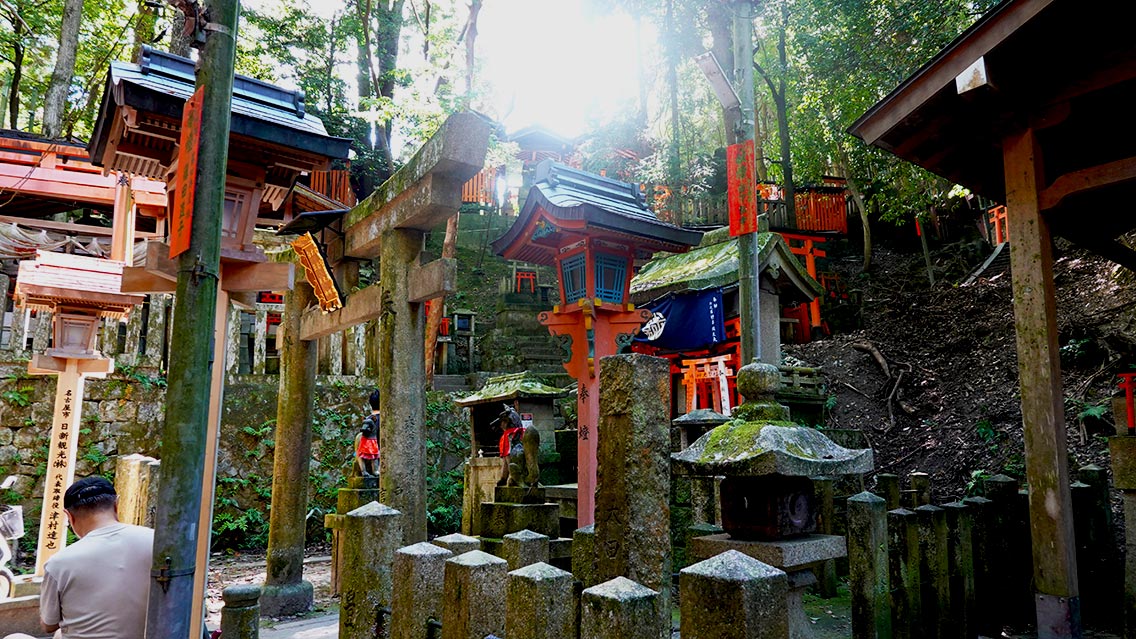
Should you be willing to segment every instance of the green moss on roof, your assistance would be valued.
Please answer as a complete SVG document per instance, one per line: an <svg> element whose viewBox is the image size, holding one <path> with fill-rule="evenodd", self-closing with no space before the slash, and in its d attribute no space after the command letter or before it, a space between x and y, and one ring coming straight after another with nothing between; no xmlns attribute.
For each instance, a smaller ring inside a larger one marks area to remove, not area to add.
<svg viewBox="0 0 1136 639"><path fill-rule="evenodd" d="M642 302L673 292L697 291L733 285L738 282L739 257L738 240L734 238L728 239L728 229L720 229L704 235L702 246L689 252L654 259L646 264L632 280L630 290L632 297ZM820 295L824 290L808 274L803 264L793 256L786 242L779 234L766 232L757 234L759 261L764 269L768 265L773 254L777 251L783 255L779 262L791 266L814 295Z"/></svg>
<svg viewBox="0 0 1136 639"><path fill-rule="evenodd" d="M517 398L529 398L538 397L557 398L566 394L562 390L544 384L532 377L530 373L524 372L490 378L482 389L454 402L460 406L469 406L498 401L505 401Z"/></svg>

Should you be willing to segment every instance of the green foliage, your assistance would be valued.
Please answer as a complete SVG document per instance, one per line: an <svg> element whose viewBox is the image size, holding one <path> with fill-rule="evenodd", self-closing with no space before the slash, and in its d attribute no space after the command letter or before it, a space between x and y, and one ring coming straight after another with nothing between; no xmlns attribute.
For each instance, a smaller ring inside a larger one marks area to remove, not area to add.
<svg viewBox="0 0 1136 639"><path fill-rule="evenodd" d="M981 419L976 424L976 433L987 445L996 446L997 441L1000 437L1000 433L995 428L989 419Z"/></svg>
<svg viewBox="0 0 1136 639"><path fill-rule="evenodd" d="M118 378L131 382L137 383L147 390L154 388L166 388L167 384L166 378L163 374L151 375L135 366L127 364L119 364L115 373Z"/></svg>
<svg viewBox="0 0 1136 639"><path fill-rule="evenodd" d="M81 457L82 459L87 461L98 470L101 470L102 464L108 461L111 458L93 444L91 444L86 449Z"/></svg>
<svg viewBox="0 0 1136 639"><path fill-rule="evenodd" d="M966 496L975 496L982 494L983 482L991 476L986 470L972 470L965 487L965 492Z"/></svg>
<svg viewBox="0 0 1136 639"><path fill-rule="evenodd" d="M25 386L18 389L7 389L0 392L0 399L11 405L22 407L28 407L32 402L30 394L34 389L29 386Z"/></svg>
<svg viewBox="0 0 1136 639"><path fill-rule="evenodd" d="M268 539L268 519L266 513L258 505L241 504L237 496L249 487L266 503L271 494L271 481L256 474L250 474L247 478L235 477L223 477L218 479L214 504L212 548L216 550L240 550L265 547Z"/></svg>
<svg viewBox="0 0 1136 639"><path fill-rule="evenodd" d="M437 534L446 534L460 530L464 478L462 464L469 453L470 439L467 413L453 403L453 397L445 392L433 391L427 393L426 412L427 439L426 446L427 468L427 521L431 531Z"/></svg>

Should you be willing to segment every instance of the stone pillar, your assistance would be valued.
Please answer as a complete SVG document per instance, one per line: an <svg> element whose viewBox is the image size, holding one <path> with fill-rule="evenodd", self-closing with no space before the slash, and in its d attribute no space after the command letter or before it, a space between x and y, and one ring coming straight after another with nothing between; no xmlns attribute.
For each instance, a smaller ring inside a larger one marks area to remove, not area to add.
<svg viewBox="0 0 1136 639"><path fill-rule="evenodd" d="M313 588L310 582L303 580L303 565L308 505L308 475L310 467L315 377L315 343L300 340L301 315L315 301L311 285L297 281L293 290L286 293L280 328L284 333L280 355L279 392L277 403L272 492L264 592L261 598L261 610L267 616L281 616L294 615L309 610L313 602Z"/></svg>
<svg viewBox="0 0 1136 639"><path fill-rule="evenodd" d="M930 477L927 473L915 472L910 474L909 478L911 493L911 500L912 508L931 504L931 486Z"/></svg>
<svg viewBox="0 0 1136 639"><path fill-rule="evenodd" d="M1125 536L1124 587L1123 603L1124 633L1125 639L1136 639L1136 437L1121 435L1109 439L1109 446L1112 469L1113 486L1121 492L1123 509Z"/></svg>
<svg viewBox="0 0 1136 639"><path fill-rule="evenodd" d="M224 604L221 613L221 631L225 639L259 639L259 619L261 612L258 601L261 595L261 588L256 584L229 586L223 590L222 597Z"/></svg>
<svg viewBox="0 0 1136 639"><path fill-rule="evenodd" d="M503 634L505 623L505 583L507 579L506 561L481 551L474 550L447 560L444 571L444 601L441 639L482 639L489 634Z"/></svg>
<svg viewBox="0 0 1136 639"><path fill-rule="evenodd" d="M343 522L343 559L339 629L339 639L372 639L383 631L386 621L384 610L389 610L392 599L392 567L394 550L399 546L402 538L402 513L375 501L347 513Z"/></svg>
<svg viewBox="0 0 1136 639"><path fill-rule="evenodd" d="M921 592L923 635L929 639L944 639L949 636L948 629L952 607L949 571L948 530L944 509L931 505L924 505L915 509L919 528L921 555L920 570L922 585Z"/></svg>
<svg viewBox="0 0 1136 639"><path fill-rule="evenodd" d="M980 636L997 636L1001 631L995 610L998 603L997 592L992 586L993 582L992 567L994 559L991 553L991 536L999 534L990 524L992 501L983 497L968 497L962 501L971 512L974 571L974 627Z"/></svg>
<svg viewBox="0 0 1136 639"><path fill-rule="evenodd" d="M1077 545L1077 560L1079 587L1082 605L1082 618L1085 624L1098 628L1111 626L1115 627L1116 613L1121 600L1116 596L1121 590L1122 581L1112 528L1108 478L1104 470L1096 465L1089 465L1079 469L1077 482L1072 485L1072 502L1074 518L1074 535Z"/></svg>
<svg viewBox="0 0 1136 639"><path fill-rule="evenodd" d="M917 517L914 511L900 508L888 512L889 583L891 594L891 606L893 635L895 639L922 639L920 619L921 603L920 554Z"/></svg>
<svg viewBox="0 0 1136 639"><path fill-rule="evenodd" d="M1030 545L1022 542L1031 539L1028 523L1028 507L1024 509L1017 479L999 474L984 480L985 496L992 501L992 555L991 570L995 578L993 587L1000 601L997 611L999 624L1017 626L1032 621L1033 600L1030 584L1032 569Z"/></svg>
<svg viewBox="0 0 1136 639"><path fill-rule="evenodd" d="M852 601L852 634L854 639L891 639L891 617L889 595L887 527L885 504L883 499L868 492L863 492L848 499L848 555L850 574L849 582Z"/></svg>
<svg viewBox="0 0 1136 639"><path fill-rule="evenodd" d="M572 572L576 579L582 583L585 589L598 583L595 572L595 534L594 525L588 525L574 531L573 535L571 564Z"/></svg>
<svg viewBox="0 0 1136 639"><path fill-rule="evenodd" d="M813 481L815 497L819 508L817 533L827 535L835 535L835 513L834 509L835 481L834 477L814 477ZM836 597L838 582L836 564L836 560L827 560L817 569L818 589L820 596L826 599Z"/></svg>
<svg viewBox="0 0 1136 639"><path fill-rule="evenodd" d="M383 457L380 472L380 499L403 513L403 546L426 540L426 483L424 398L425 394L424 331L423 304L409 301L409 272L418 262L423 242L423 232L407 229L394 229L383 233L380 260L380 279L384 309L380 319L380 337L378 382L381 398L382 428L380 432L380 446Z"/></svg>
<svg viewBox="0 0 1136 639"><path fill-rule="evenodd" d="M580 639L668 639L671 635L669 624L665 627L660 626L663 610L659 593L624 577L618 577L584 590L581 597Z"/></svg>
<svg viewBox="0 0 1136 639"><path fill-rule="evenodd" d="M509 572L506 589L506 607L505 636L511 639L574 639L578 636L577 617L578 604L573 575L543 562L537 562Z"/></svg>
<svg viewBox="0 0 1136 639"><path fill-rule="evenodd" d="M730 550L684 569L680 573L681 636L685 639L789 639L788 601L788 578L786 573L735 550Z"/></svg>
<svg viewBox="0 0 1136 639"><path fill-rule="evenodd" d="M432 619L440 622L442 615L444 572L446 560L453 556L449 550L426 542L420 542L395 551L393 565L391 616L391 639L431 639L427 623Z"/></svg>
<svg viewBox="0 0 1136 639"><path fill-rule="evenodd" d="M528 565L542 562L546 564L549 560L549 537L526 529L518 532L505 535L502 540L502 558L507 562L508 570L513 571Z"/></svg>
<svg viewBox="0 0 1136 639"><path fill-rule="evenodd" d="M481 543L479 539L458 533L453 533L434 539L431 543L437 546L450 550L455 556L463 554L470 551L481 549Z"/></svg>
<svg viewBox="0 0 1136 639"><path fill-rule="evenodd" d="M877 475L877 493L882 496L885 500L888 510L894 510L902 507L901 496L900 479L898 475L887 473L882 473Z"/></svg>
<svg viewBox="0 0 1136 639"><path fill-rule="evenodd" d="M627 577L658 593L660 624L670 625L671 550L669 504L670 463L669 454L670 366L668 360L636 354L604 357L600 363L600 438L598 452L598 478L595 516L596 580L606 581L619 576Z"/></svg>
<svg viewBox="0 0 1136 639"><path fill-rule="evenodd" d="M952 608L949 612L951 621L949 628L949 637L961 639L971 639L977 636L975 616L975 570L973 552L973 514L967 506L960 502L951 502L942 506L945 512L948 531L949 575Z"/></svg>

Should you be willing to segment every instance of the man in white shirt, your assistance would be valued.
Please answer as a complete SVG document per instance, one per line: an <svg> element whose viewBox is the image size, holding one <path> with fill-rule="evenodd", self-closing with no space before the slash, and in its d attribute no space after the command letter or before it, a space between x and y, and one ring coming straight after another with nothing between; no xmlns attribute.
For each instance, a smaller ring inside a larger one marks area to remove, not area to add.
<svg viewBox="0 0 1136 639"><path fill-rule="evenodd" d="M117 496L111 483L99 475L76 481L64 494L64 507L69 524L79 541L61 550L46 562L40 596L40 615L44 630L64 639L140 639L144 636L152 559L153 529L120 523L117 518ZM7 639L19 639L20 635L13 635Z"/></svg>

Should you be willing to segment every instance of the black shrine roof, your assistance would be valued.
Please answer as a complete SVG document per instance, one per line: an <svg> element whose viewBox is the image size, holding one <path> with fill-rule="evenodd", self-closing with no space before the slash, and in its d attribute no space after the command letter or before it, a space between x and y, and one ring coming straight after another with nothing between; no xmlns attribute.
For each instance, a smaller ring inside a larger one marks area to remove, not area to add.
<svg viewBox="0 0 1136 639"><path fill-rule="evenodd" d="M101 165L110 133L115 107L129 106L139 110L181 120L184 105L195 89L195 66L192 60L144 46L140 63L112 62L98 120L89 146L92 163ZM332 158L347 158L350 140L329 135L320 119L305 112L303 92L290 90L238 74L234 79L232 105L231 133Z"/></svg>

